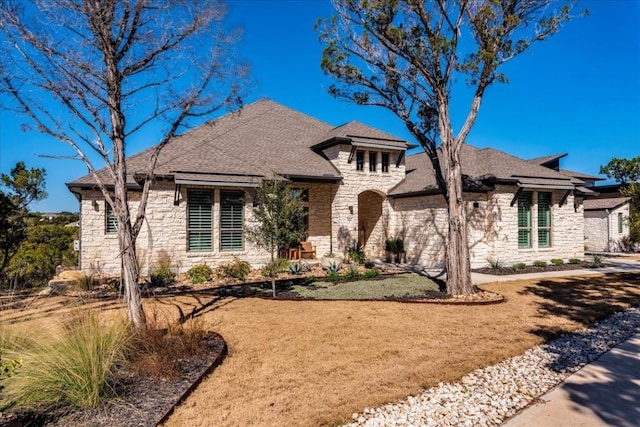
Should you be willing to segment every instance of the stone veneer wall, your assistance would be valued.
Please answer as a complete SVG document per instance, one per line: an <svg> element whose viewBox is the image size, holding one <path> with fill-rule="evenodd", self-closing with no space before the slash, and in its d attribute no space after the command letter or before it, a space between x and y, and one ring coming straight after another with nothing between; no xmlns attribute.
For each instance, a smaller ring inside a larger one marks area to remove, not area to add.
<svg viewBox="0 0 640 427"><path fill-rule="evenodd" d="M585 247L590 251L617 251L617 243L620 239L629 235L629 227L628 223L629 211L629 204L627 203L608 212L605 210L592 210L584 212ZM618 215L620 212L624 217L622 232L618 232Z"/></svg>
<svg viewBox="0 0 640 427"><path fill-rule="evenodd" d="M583 237L582 205L574 206L574 198L571 194L561 208L557 205L565 192L561 190L552 191L552 246L548 248L537 248L537 215L536 194L533 195L532 216L532 247L525 249L518 248L517 204L510 206L517 187L497 186L496 190L487 194L477 193L465 193L471 262L472 268L486 267L488 258L498 258L507 265L522 262L529 264L537 260L548 261L553 258L580 258L584 256ZM407 261L429 267L440 267L444 265L445 248L448 225L446 205L441 195L419 197L397 198L392 202L393 211L390 230L404 238L407 252Z"/></svg>
<svg viewBox="0 0 640 427"><path fill-rule="evenodd" d="M174 183L158 183L153 186L149 195L146 218L137 241L136 249L142 262L142 275L148 274L148 270L157 260L158 250L165 249L173 261L176 272L184 272L193 266L205 262L213 267L221 263L231 261L235 257L249 262L257 268L269 260L268 253L245 240L245 247L243 251L231 252L219 250L219 213L220 191L225 187L215 188L200 186L189 186L189 188L208 188L214 192L213 223L213 250L209 252L187 252L187 187L181 186L179 206L174 206ZM117 234L105 234L105 201L99 191L83 191L80 207L81 215L81 238L80 269L86 272L99 270L109 274L119 274L120 264ZM327 184L311 184L298 184L296 187L309 189L310 232L309 239L317 248L318 256L330 247L331 221L331 200L334 186ZM252 209L255 189L245 189L245 225L252 224ZM131 213L134 217L140 199L140 193L130 192ZM229 189L238 190L237 186Z"/></svg>
<svg viewBox="0 0 640 427"><path fill-rule="evenodd" d="M332 234L331 251L337 254L344 255L347 248L354 245L358 242L358 220L359 214L358 195L366 191L373 191L384 197L382 209L382 215L378 223L373 226L373 231L369 238L371 244L367 246L367 256L380 256L379 249L384 243L384 220L390 216L391 207L389 201L386 197L387 192L405 178L405 165L404 158L396 168L396 163L401 152L397 151L374 149L365 149L364 171L357 171L355 156L350 164L348 160L351 150L351 145L343 144L329 147L323 151L326 156L341 173L343 177L342 183L338 184L332 203ZM383 173L381 169L381 153L387 151L390 155L389 172ZM369 172L369 150L378 152L376 172ZM318 252L319 257L324 253Z"/></svg>

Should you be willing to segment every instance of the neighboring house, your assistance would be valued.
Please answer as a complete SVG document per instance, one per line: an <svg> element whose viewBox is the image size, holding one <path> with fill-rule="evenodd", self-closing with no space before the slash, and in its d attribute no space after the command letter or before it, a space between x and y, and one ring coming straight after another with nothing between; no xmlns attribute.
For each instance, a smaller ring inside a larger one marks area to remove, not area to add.
<svg viewBox="0 0 640 427"><path fill-rule="evenodd" d="M619 193L620 185L615 185L592 187L592 190L597 191L598 195L585 201L584 205L585 227L585 242L586 250L591 251L617 252L623 249L620 244L624 239L628 239L630 233L628 220L630 212L630 198L622 195Z"/></svg>
<svg viewBox="0 0 640 427"><path fill-rule="evenodd" d="M437 187L430 162L424 153L405 155L415 145L355 121L336 127L268 100L261 100L199 127L177 138L162 150L155 173L156 179L150 191L145 223L138 239L137 248L145 271L155 260L159 249L167 250L181 272L203 262L213 265L238 257L257 266L266 262L269 255L245 240L243 228L251 222L255 191L261 180L277 174L301 191L303 207L307 213L308 237L319 256L327 252L344 253L349 246L360 244L369 258L383 257L385 238L399 236L404 239L408 262L429 266L443 266L448 223L446 205ZM510 263L561 258L582 258L584 248L583 199L591 193L583 180L491 148L479 149L466 144L461 152L465 186L472 267L483 267L491 257ZM80 199L81 226L80 267L86 271L98 267L105 272L118 273L120 266L115 218L96 186L94 176L87 175L66 185ZM127 158L128 184L133 214L137 206L141 188L135 179L136 171L142 170L151 153L150 149ZM97 172L101 180L109 182L108 173L104 169Z"/></svg>

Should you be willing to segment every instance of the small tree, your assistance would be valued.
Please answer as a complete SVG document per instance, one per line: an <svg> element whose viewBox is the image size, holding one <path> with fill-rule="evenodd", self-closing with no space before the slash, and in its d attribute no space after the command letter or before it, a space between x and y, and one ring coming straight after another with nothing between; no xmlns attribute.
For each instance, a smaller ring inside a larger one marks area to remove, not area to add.
<svg viewBox="0 0 640 427"><path fill-rule="evenodd" d="M635 243L640 242L640 155L631 159L619 158L613 158L605 165L600 167L600 173L605 175L609 178L614 179L621 184L620 193L631 198L631 210L629 218L630 236L631 241Z"/></svg>
<svg viewBox="0 0 640 427"><path fill-rule="evenodd" d="M11 171L9 175L4 174L0 175L0 187L6 187L6 193L0 189L0 279L3 275L5 270L27 236L27 230L28 205L34 201L44 199L47 195L44 189L46 170L36 168L26 169L24 162L20 161Z"/></svg>
<svg viewBox="0 0 640 427"><path fill-rule="evenodd" d="M280 249L289 247L290 244L304 239L307 231L303 228L304 211L299 202L300 198L299 192L287 185L282 179L275 177L271 179L264 179L257 190L255 203L256 207L253 210L253 218L255 225L247 227L246 234L248 239L270 253L271 266L274 266L275 260ZM273 296L276 296L275 280L276 274L275 269L269 269L272 283Z"/></svg>
<svg viewBox="0 0 640 427"><path fill-rule="evenodd" d="M446 250L447 291L453 295L474 293L471 275L460 151L475 121L486 90L493 82L507 82L506 76L499 71L502 65L527 50L532 44L554 34L569 17L572 2L544 0L332 0L337 14L332 20L320 22L321 40L325 45L321 68L339 82L328 89L332 95L363 105L380 106L394 113L402 122L428 155L437 183L447 203L449 222ZM451 95L457 81L467 83L471 94L463 124L456 135L451 116L451 104L460 98Z"/></svg>

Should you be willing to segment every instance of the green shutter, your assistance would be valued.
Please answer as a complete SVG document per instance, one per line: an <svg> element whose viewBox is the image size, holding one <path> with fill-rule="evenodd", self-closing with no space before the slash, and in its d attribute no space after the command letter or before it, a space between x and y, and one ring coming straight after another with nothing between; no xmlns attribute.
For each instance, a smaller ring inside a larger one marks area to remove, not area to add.
<svg viewBox="0 0 640 427"><path fill-rule="evenodd" d="M244 249L244 234L243 230L244 222L244 193L235 191L221 191L220 212L220 247L222 251L238 251Z"/></svg>
<svg viewBox="0 0 640 427"><path fill-rule="evenodd" d="M105 232L108 234L116 233L118 225L117 218L111 207L108 202L105 201Z"/></svg>
<svg viewBox="0 0 640 427"><path fill-rule="evenodd" d="M527 248L531 247L531 192L523 192L518 197L518 248Z"/></svg>
<svg viewBox="0 0 640 427"><path fill-rule="evenodd" d="M212 251L212 198L211 191L195 190L189 188L188 193L187 207L188 247L188 251Z"/></svg>
<svg viewBox="0 0 640 427"><path fill-rule="evenodd" d="M538 193L538 247L551 247L551 193L542 193Z"/></svg>

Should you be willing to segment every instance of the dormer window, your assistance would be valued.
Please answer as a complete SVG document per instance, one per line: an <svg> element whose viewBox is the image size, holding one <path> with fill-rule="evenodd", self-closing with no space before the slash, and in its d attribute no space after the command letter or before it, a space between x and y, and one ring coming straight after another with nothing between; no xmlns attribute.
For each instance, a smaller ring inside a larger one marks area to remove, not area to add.
<svg viewBox="0 0 640 427"><path fill-rule="evenodd" d="M369 170L370 172L374 172L376 171L377 163L377 152L369 152Z"/></svg>
<svg viewBox="0 0 640 427"><path fill-rule="evenodd" d="M357 151L356 152L356 170L359 171L363 171L364 169L364 151L359 150Z"/></svg>
<svg viewBox="0 0 640 427"><path fill-rule="evenodd" d="M389 171L390 156L388 152L383 152L381 155L381 171L384 173L388 173Z"/></svg>

